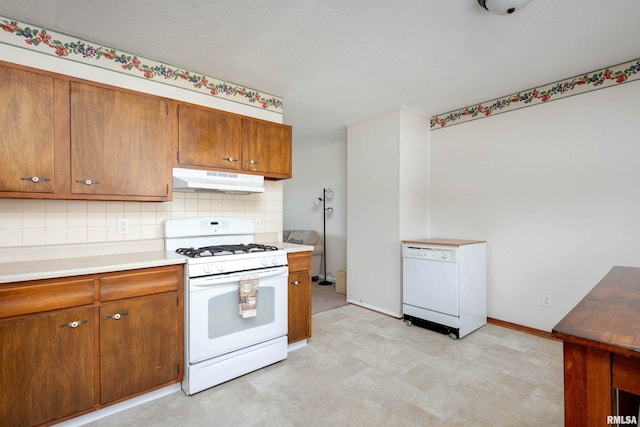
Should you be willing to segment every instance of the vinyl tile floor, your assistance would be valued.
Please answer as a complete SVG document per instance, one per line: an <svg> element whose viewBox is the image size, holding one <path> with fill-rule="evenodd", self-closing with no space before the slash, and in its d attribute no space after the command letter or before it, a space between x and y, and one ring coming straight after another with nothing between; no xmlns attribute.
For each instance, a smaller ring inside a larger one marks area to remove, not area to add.
<svg viewBox="0 0 640 427"><path fill-rule="evenodd" d="M313 336L306 346L290 353L286 360L191 396L186 396L180 391L88 424L92 427L157 426L399 426L563 426L563 384L562 345L558 342L489 324L459 340L454 339L354 305L347 305L313 315Z"/></svg>

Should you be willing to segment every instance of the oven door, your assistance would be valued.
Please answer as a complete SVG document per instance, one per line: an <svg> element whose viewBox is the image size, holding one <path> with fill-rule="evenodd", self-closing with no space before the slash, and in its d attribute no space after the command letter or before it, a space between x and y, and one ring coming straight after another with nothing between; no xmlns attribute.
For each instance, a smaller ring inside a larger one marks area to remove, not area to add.
<svg viewBox="0 0 640 427"><path fill-rule="evenodd" d="M195 278L190 278L187 294L187 361L192 364L261 343L287 334L288 306L287 288L288 266L252 271L251 275L257 275L258 283L257 313L255 317L242 317L239 313L239 281L249 275L244 272Z"/></svg>

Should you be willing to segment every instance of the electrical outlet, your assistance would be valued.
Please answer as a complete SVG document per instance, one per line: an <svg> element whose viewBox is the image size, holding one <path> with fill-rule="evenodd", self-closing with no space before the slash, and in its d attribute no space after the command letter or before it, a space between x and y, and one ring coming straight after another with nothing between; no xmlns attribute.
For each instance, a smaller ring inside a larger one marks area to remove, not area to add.
<svg viewBox="0 0 640 427"><path fill-rule="evenodd" d="M118 219L117 222L117 234L122 234L120 235L128 234L129 232L129 220L127 219Z"/></svg>
<svg viewBox="0 0 640 427"><path fill-rule="evenodd" d="M548 308L552 307L551 299L551 295L543 295L541 301L541 305Z"/></svg>
<svg viewBox="0 0 640 427"><path fill-rule="evenodd" d="M261 229L261 224L262 226L261 220L260 218L256 218L255 217L254 222L255 229Z"/></svg>

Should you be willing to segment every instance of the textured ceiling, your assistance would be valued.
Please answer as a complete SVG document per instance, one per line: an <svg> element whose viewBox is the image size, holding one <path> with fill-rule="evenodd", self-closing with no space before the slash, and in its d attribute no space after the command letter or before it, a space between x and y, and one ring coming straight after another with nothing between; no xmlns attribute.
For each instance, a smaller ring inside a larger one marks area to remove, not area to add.
<svg viewBox="0 0 640 427"><path fill-rule="evenodd" d="M322 144L345 138L345 125L406 105L429 116L640 57L640 0L534 0L516 14L505 16L493 15L479 7L476 0L178 0L0 0L0 15L104 45L279 96L284 99L284 122L294 126L294 146L299 149L311 144Z"/></svg>

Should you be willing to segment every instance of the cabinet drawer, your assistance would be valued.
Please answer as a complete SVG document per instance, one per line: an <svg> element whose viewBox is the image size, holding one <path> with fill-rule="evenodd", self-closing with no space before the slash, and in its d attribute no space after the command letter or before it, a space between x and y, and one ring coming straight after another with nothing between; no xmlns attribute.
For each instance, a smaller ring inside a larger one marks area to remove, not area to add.
<svg viewBox="0 0 640 427"><path fill-rule="evenodd" d="M99 279L100 283L100 301L107 301L160 293L174 291L178 290L182 276L182 266L174 266L165 268L154 268L104 276Z"/></svg>
<svg viewBox="0 0 640 427"><path fill-rule="evenodd" d="M300 252L298 253L292 253L288 254L288 267L290 272L296 271L300 271L311 270L311 252Z"/></svg>
<svg viewBox="0 0 640 427"><path fill-rule="evenodd" d="M84 278L61 280L57 279L0 285L0 318L22 315L90 304L94 303L94 279Z"/></svg>

